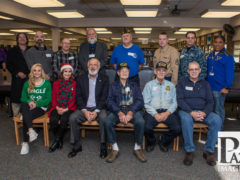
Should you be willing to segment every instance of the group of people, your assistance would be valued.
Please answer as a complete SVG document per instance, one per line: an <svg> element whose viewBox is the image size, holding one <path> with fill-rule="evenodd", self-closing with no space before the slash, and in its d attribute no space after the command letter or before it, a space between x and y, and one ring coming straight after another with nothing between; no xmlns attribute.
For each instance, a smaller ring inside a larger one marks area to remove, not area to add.
<svg viewBox="0 0 240 180"><path fill-rule="evenodd" d="M63 147L63 137L69 123L70 125L70 141L73 146L67 157L72 158L82 151L82 145L79 126L84 122L92 123L95 119L99 123L100 143L100 158L106 158L106 162L112 163L118 157L120 150L117 143L115 129L116 123L128 124L129 122L134 125L135 141L133 153L139 161L146 162L147 160L141 148L144 135L146 138L146 152L152 152L157 143L162 152L167 152L172 141L182 132L184 140L184 146L186 153L183 162L187 166L192 164L195 149L193 141L193 122L197 121L209 125L208 137L203 155L207 163L212 166L216 164L214 157L214 150L218 134L223 129L224 113L224 105L225 97L232 84L234 75L234 58L224 49L225 40L224 36L216 36L214 40L214 50L206 60L204 53L195 45L196 39L195 31L186 33L187 47L179 54L176 49L168 45L168 37L166 33L160 33L159 38L160 48L155 51L153 62L155 78L147 83L142 92L139 86L140 82L138 74L144 63L144 57L140 47L132 43L132 35L128 29L124 29L122 36L122 43L114 49L110 62L114 65L117 73L114 83L110 84L104 68L107 60L107 49L105 44L97 41L96 31L88 28L87 32L88 42L82 43L78 56L70 50L70 39L64 38L61 42L61 50L55 53L44 45L44 35L40 31L36 33L35 38L36 45L30 48L27 45L28 39L25 33L17 34L17 46L8 51L7 68L12 74L12 84L11 99L14 116L18 115L21 107L23 123L23 141L20 154L29 154L29 143L37 139L38 133L33 129L32 120L41 116L49 110L50 125L55 137L49 149L50 153ZM154 127L159 123L165 123L170 130L157 138L153 132ZM112 150L108 155L107 144L112 145Z"/></svg>

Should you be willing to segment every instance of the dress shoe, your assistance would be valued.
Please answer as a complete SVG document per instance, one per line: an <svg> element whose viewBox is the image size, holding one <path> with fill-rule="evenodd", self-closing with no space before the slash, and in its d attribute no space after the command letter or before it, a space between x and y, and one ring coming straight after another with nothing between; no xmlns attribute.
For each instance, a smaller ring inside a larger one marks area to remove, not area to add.
<svg viewBox="0 0 240 180"><path fill-rule="evenodd" d="M147 162L147 160L144 155L141 149L137 150L134 150L133 152L134 154L140 162Z"/></svg>
<svg viewBox="0 0 240 180"><path fill-rule="evenodd" d="M160 135L158 143L160 151L164 152L168 152L169 150L168 146L162 143L161 139L162 135L161 137Z"/></svg>
<svg viewBox="0 0 240 180"><path fill-rule="evenodd" d="M81 152L82 150L82 146L80 146L80 148L76 150L76 149L73 148L71 152L68 154L68 158L72 158L76 156L78 152Z"/></svg>
<svg viewBox="0 0 240 180"><path fill-rule="evenodd" d="M192 165L193 161L193 152L186 152L186 153L185 157L183 161L184 165L188 166Z"/></svg>
<svg viewBox="0 0 240 180"><path fill-rule="evenodd" d="M110 154L107 156L106 161L106 162L111 163L118 157L119 153L119 151L113 150L112 150Z"/></svg>
<svg viewBox="0 0 240 180"><path fill-rule="evenodd" d="M203 154L203 158L206 159L207 164L211 166L215 166L216 164L215 158L214 157L214 153L208 152L209 151L204 151Z"/></svg>
<svg viewBox="0 0 240 180"><path fill-rule="evenodd" d="M151 145L152 144L146 144L146 151L149 152L153 151L155 146L155 144Z"/></svg>
<svg viewBox="0 0 240 180"><path fill-rule="evenodd" d="M100 148L100 158L102 158L103 159L107 157L107 147L105 143L101 143Z"/></svg>
<svg viewBox="0 0 240 180"><path fill-rule="evenodd" d="M59 140L55 139L57 140L54 140L53 144L51 145L49 149L49 153L53 152L57 149L59 148Z"/></svg>

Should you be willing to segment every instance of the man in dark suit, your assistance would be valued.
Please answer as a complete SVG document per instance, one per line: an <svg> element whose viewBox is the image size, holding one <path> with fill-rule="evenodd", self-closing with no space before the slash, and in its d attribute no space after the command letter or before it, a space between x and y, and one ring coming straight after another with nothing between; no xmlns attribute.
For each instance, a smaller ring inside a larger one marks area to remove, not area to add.
<svg viewBox="0 0 240 180"><path fill-rule="evenodd" d="M90 125L92 121L96 120L99 122L100 130L100 138L101 142L100 149L100 157L104 159L107 155L107 150L106 146L105 139L104 127L103 122L106 117L106 111L105 109L106 105L106 101L108 94L109 82L108 77L104 74L98 73L100 68L100 63L98 59L93 58L88 61L88 74L84 74L79 77L77 81L76 95L77 105L77 110L70 116L71 136L71 143L74 144L72 151L68 155L69 159L77 155L76 154L82 150L82 146L80 136L79 124L87 121Z"/></svg>
<svg viewBox="0 0 240 180"><path fill-rule="evenodd" d="M87 30L87 34L88 42L81 43L79 55L79 60L81 72L87 73L87 68L88 70L87 63L88 65L88 60L92 58L98 58L101 64L100 71L104 71L104 67L106 63L108 55L107 54L107 48L105 43L101 42L97 42L97 34L95 30L95 29L92 28Z"/></svg>

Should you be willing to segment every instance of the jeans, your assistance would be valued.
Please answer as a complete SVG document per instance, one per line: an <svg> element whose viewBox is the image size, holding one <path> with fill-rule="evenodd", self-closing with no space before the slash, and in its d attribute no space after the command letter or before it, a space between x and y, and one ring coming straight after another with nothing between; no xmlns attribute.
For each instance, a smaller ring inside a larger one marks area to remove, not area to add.
<svg viewBox="0 0 240 180"><path fill-rule="evenodd" d="M120 123L120 121L117 115L113 113L110 113L107 117L105 121L104 122L104 127L106 132L107 138L107 142L108 144L112 144L116 143L116 139L115 126L117 123ZM144 120L140 111L133 113L133 118L129 122L134 124L135 140L138 145L142 145L143 138L144 132Z"/></svg>
<svg viewBox="0 0 240 180"><path fill-rule="evenodd" d="M221 129L221 124L222 122L220 117L216 114L212 112L201 122L208 125L209 127L207 140L205 146L205 150L209 152L214 152L215 145L217 141L218 135L218 131L222 130ZM193 141L193 123L194 121L191 115L188 113L184 111L180 110L179 113L179 115L181 120L183 139L184 137L184 147L186 151L187 152L191 152L195 151L195 147Z"/></svg>
<svg viewBox="0 0 240 180"><path fill-rule="evenodd" d="M214 112L220 116L222 120L222 124L221 129L222 130L225 117L225 110L224 106L226 95L224 94L219 93L221 92L216 91L212 91L214 99Z"/></svg>

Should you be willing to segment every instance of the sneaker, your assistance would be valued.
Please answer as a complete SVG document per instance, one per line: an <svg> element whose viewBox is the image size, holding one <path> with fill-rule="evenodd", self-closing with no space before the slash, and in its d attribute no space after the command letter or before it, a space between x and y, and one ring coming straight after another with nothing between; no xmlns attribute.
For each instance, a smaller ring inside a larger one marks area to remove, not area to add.
<svg viewBox="0 0 240 180"><path fill-rule="evenodd" d="M29 133L29 142L32 142L37 139L38 134L34 131L36 130L29 130L28 135Z"/></svg>
<svg viewBox="0 0 240 180"><path fill-rule="evenodd" d="M25 155L29 153L29 144L25 142L24 143L23 141L22 146L20 154L22 155Z"/></svg>

